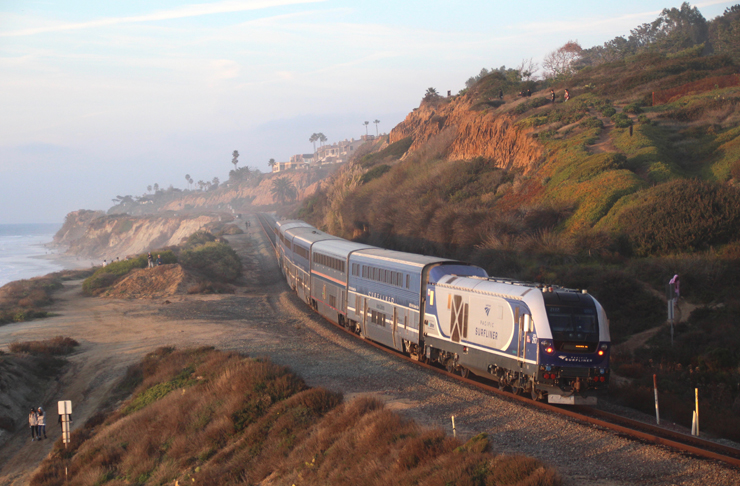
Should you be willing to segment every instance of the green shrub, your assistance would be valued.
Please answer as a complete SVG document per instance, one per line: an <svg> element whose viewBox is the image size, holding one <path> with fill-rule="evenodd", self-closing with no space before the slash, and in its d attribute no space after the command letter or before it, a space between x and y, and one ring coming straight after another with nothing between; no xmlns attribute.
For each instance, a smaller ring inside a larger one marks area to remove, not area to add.
<svg viewBox="0 0 740 486"><path fill-rule="evenodd" d="M638 122L641 124L649 124L650 122L649 118L644 114L640 114L638 117Z"/></svg>
<svg viewBox="0 0 740 486"><path fill-rule="evenodd" d="M183 245L183 249L190 249L211 242L217 241L217 237L205 230L201 230L196 232L189 236L185 243Z"/></svg>
<svg viewBox="0 0 740 486"><path fill-rule="evenodd" d="M619 215L618 220L621 229L629 236L636 254L644 256L677 251L685 251L689 252L732 241L737 241L740 236L737 229L740 224L740 192L730 187L693 180L679 180L671 181L645 191L640 200Z"/></svg>
<svg viewBox="0 0 740 486"><path fill-rule="evenodd" d="M384 164L373 167L361 177L360 182L364 184L372 180L380 177L391 169L390 165Z"/></svg>
<svg viewBox="0 0 740 486"><path fill-rule="evenodd" d="M643 113L639 103L633 103L628 105L622 110L626 113L637 114Z"/></svg>
<svg viewBox="0 0 740 486"><path fill-rule="evenodd" d="M596 117L591 116L582 120L579 124L581 126L588 128L599 128L599 129L603 128L603 124L602 120Z"/></svg>
<svg viewBox="0 0 740 486"><path fill-rule="evenodd" d="M389 145L380 151L366 155L360 158L359 163L363 168L371 167L386 160L394 160L398 159L405 154L413 143L413 139L411 137L407 137Z"/></svg>
<svg viewBox="0 0 740 486"><path fill-rule="evenodd" d="M627 128L633 124L632 120L624 113L614 114L611 118L614 123L616 128Z"/></svg>
<svg viewBox="0 0 740 486"><path fill-rule="evenodd" d="M179 261L183 267L197 270L207 277L218 281L231 282L238 278L241 274L242 267L240 259L234 250L227 243L214 242L210 242L203 245L181 252Z"/></svg>
<svg viewBox="0 0 740 486"><path fill-rule="evenodd" d="M607 105L600 111L603 116L608 117L612 117L615 113L616 115L616 109L615 109L611 106Z"/></svg>

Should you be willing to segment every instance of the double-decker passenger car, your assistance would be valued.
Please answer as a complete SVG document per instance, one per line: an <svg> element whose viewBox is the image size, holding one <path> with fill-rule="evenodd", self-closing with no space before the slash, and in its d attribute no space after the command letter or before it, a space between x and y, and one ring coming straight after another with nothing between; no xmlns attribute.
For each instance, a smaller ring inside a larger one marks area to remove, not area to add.
<svg viewBox="0 0 740 486"><path fill-rule="evenodd" d="M547 398L554 403L595 403L595 395L608 385L610 336L605 312L596 299L584 292L492 278L481 268L452 260L389 250L352 242L326 234L301 221L283 221L275 225L278 258L287 280L300 297L326 318L363 336L423 361L440 363L449 370L467 377L470 372L494 379L501 388L508 387L519 393L528 392L535 399Z"/></svg>

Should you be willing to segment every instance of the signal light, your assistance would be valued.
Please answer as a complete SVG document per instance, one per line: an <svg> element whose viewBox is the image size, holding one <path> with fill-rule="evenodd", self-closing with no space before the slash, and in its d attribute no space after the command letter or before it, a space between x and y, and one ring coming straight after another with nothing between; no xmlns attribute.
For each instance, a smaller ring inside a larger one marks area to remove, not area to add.
<svg viewBox="0 0 740 486"><path fill-rule="evenodd" d="M605 382L605 377L603 376L601 376L600 379L601 382Z"/></svg>
<svg viewBox="0 0 740 486"><path fill-rule="evenodd" d="M599 356L603 356L604 355L604 351L603 350L599 350L598 353Z"/></svg>
<svg viewBox="0 0 740 486"><path fill-rule="evenodd" d="M553 347L550 346L545 349L545 352L549 354L553 353L554 350Z"/></svg>

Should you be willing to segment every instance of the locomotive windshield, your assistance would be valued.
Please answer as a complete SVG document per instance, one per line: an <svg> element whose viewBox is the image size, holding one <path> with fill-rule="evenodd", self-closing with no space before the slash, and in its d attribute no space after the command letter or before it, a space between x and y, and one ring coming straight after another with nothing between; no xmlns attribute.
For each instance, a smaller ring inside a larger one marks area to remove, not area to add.
<svg viewBox="0 0 740 486"><path fill-rule="evenodd" d="M553 336L556 340L583 341L598 341L598 322L595 308L591 307L569 306L554 306L550 305L546 307Z"/></svg>

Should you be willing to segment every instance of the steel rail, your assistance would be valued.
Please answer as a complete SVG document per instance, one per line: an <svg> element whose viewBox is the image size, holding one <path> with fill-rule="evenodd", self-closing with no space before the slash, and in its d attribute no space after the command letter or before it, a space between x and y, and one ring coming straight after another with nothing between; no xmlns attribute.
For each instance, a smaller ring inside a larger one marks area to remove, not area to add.
<svg viewBox="0 0 740 486"><path fill-rule="evenodd" d="M740 449L734 448L670 430L601 410L578 406L567 408L537 401L502 390L495 386L470 378L465 378L457 374L449 372L434 365L419 361L378 343L366 339L330 320L324 318L336 328L376 348L406 361L477 388L510 400L517 401L523 405L554 413L619 433L630 438L667 447L706 459L719 461L740 469ZM265 227L261 214L257 217L274 250L277 244L273 241L274 233L270 233ZM482 380L487 377L477 377Z"/></svg>

